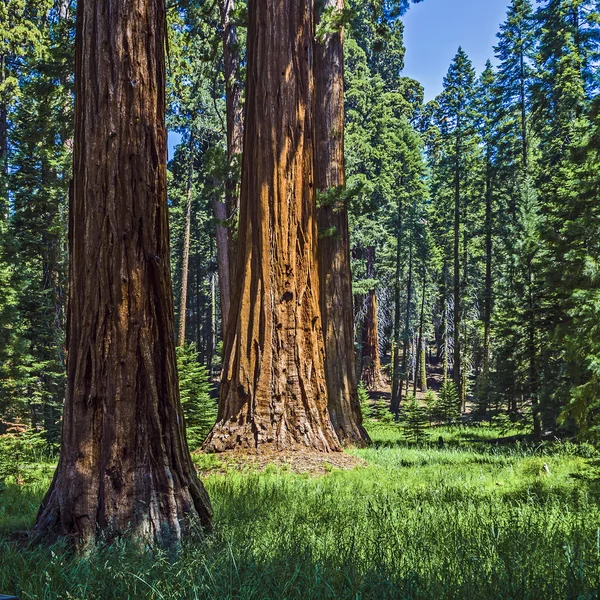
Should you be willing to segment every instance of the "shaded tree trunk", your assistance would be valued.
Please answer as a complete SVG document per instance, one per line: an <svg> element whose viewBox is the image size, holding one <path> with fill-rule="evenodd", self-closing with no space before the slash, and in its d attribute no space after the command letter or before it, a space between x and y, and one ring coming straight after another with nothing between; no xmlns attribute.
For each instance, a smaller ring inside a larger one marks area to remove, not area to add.
<svg viewBox="0 0 600 600"><path fill-rule="evenodd" d="M80 0L77 9L75 140L74 155L74 184L69 218L70 270L67 347L67 384L60 460L51 487L43 501L33 533L50 538L64 535L85 543L128 535L142 543L168 545L178 542L195 521L208 525L212 514L208 497L196 474L186 443L177 380L166 188L166 158L164 37L166 12L163 0L103 0L101 11L99 0Z"/></svg>
<svg viewBox="0 0 600 600"><path fill-rule="evenodd" d="M6 104L3 98L0 97L0 222L6 218L8 214L8 204L7 183L6 178L8 174L8 125L7 121L8 117ZM5 69L5 56L0 54L0 90L3 86L6 78Z"/></svg>
<svg viewBox="0 0 600 600"><path fill-rule="evenodd" d="M355 366L353 302L348 215L343 194L346 185L344 162L344 79L343 28L338 31L329 33L315 45L316 150L315 175L317 190L327 194L318 212L318 224L321 231L327 233L319 238L320 299L325 347L325 361L329 414L340 443L347 445L365 446L370 439L362 424L362 417L358 396ZM344 10L344 0L327 0L323 9Z"/></svg>
<svg viewBox="0 0 600 600"><path fill-rule="evenodd" d="M417 362L416 373L414 381L414 394L416 398L417 386L417 381L419 381L419 386L422 392L427 391L426 360L424 341L425 308L426 296L427 276L425 268L424 270L422 284L422 292L420 312L417 351Z"/></svg>
<svg viewBox="0 0 600 600"><path fill-rule="evenodd" d="M410 342L410 316L412 300L413 278L413 236L411 231L409 250L409 257L406 307L403 337L402 366L402 380L406 387L406 392L408 395L409 385L409 377L408 358Z"/></svg>
<svg viewBox="0 0 600 600"><path fill-rule="evenodd" d="M392 379L391 412L398 417L401 400L401 381L400 358L400 347L402 335L401 330L401 288L400 281L402 272L401 259L402 246L401 242L402 228L402 203L399 199L398 206L396 241L397 243L394 288L394 321L392 351Z"/></svg>
<svg viewBox="0 0 600 600"><path fill-rule="evenodd" d="M484 305L483 309L484 317L483 366L482 382L479 402L481 411L484 415L487 411L490 377L490 354L491 332L492 304L492 270L493 248L493 217L492 194L491 159L489 148L488 150L485 197L486 201L485 224L485 278Z"/></svg>
<svg viewBox="0 0 600 600"><path fill-rule="evenodd" d="M461 277L460 254L461 209L460 163L460 138L457 134L455 165L454 198L454 262L453 285L454 313L453 334L454 338L453 359L453 380L457 388L459 397L462 399L462 394L461 341ZM456 127L460 129L460 122Z"/></svg>
<svg viewBox="0 0 600 600"><path fill-rule="evenodd" d="M237 74L240 62L240 57L236 25L233 20L233 14L235 7L235 0L221 0L220 8L223 31L223 62L226 92L227 156L228 172L225 184L225 202L216 197L214 206L216 219L217 257L221 306L223 340L225 337L228 323L232 291L232 281L235 275L236 249L236 235L234 222L239 209L239 186L236 162L243 149L243 123L242 90Z"/></svg>
<svg viewBox="0 0 600 600"><path fill-rule="evenodd" d="M237 448L283 450L311 449L326 452L339 449L339 443L329 418L325 377L323 333L319 302L319 281L317 259L318 238L314 174L313 69L313 16L311 0L251 0L249 6L246 122L235 286L226 338L218 420L204 447L217 452Z"/></svg>
<svg viewBox="0 0 600 600"><path fill-rule="evenodd" d="M180 310L179 319L179 347L185 346L187 312L188 283L191 234L192 206L193 178L193 150L194 138L193 131L190 135L189 148L189 153L188 178L186 194L186 217L184 235L184 241L182 263L181 292Z"/></svg>
<svg viewBox="0 0 600 600"><path fill-rule="evenodd" d="M378 390L384 387L383 378L381 372L381 366L379 348L377 306L377 295L375 289L370 289L367 298L367 308L363 323L362 334L361 363L361 379L365 385L369 390ZM367 267L367 271L366 275L368 279L373 279L375 275L375 247L371 246L366 249Z"/></svg>

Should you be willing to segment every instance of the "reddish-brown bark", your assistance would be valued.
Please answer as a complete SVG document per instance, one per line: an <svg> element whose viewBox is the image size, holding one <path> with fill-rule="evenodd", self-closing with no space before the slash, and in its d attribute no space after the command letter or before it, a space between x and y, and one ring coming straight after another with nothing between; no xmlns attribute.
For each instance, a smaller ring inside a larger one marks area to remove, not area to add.
<svg viewBox="0 0 600 600"><path fill-rule="evenodd" d="M198 479L187 448L178 388L174 341L174 313L170 271L166 182L165 67L164 62L165 6L163 0L79 0L77 8L74 175L69 221L70 275L67 333L67 381L61 454L55 477L39 511L34 534L45 537L68 536L81 543L127 535L143 543L176 544L193 522L210 523L211 509L206 492Z"/></svg>
<svg viewBox="0 0 600 600"><path fill-rule="evenodd" d="M319 230L326 233L319 238L319 263L321 294L321 307L325 345L325 360L329 413L339 440L344 444L363 446L369 442L368 434L362 425L362 418L358 396L355 366L353 303L348 216L342 193L346 184L344 161L344 60L343 51L344 35L342 27L338 32L327 32L315 47L315 72L316 106L315 111L316 133L316 183L318 192L327 192L326 196L332 196L324 201L318 211ZM344 0L326 0L323 10L344 10Z"/></svg>
<svg viewBox="0 0 600 600"><path fill-rule="evenodd" d="M324 451L339 450L339 444L329 418L324 367L324 350L319 298L316 209L314 177L313 86L313 20L311 0L250 0L249 7L245 145L243 158L238 251L230 322L226 338L218 420L206 443L206 448L218 451L236 448L290 450L310 449Z"/></svg>
<svg viewBox="0 0 600 600"><path fill-rule="evenodd" d="M236 248L237 243L234 224L239 208L239 186L235 167L237 159L243 151L243 122L242 89L237 76L240 60L237 35L237 28L233 20L235 0L220 0L220 8L223 31L223 45L224 73L226 88L227 164L228 162L228 174L225 184L225 202L218 197L215 201L217 256L221 305L223 339L226 334L231 302L232 288L231 282L235 276Z"/></svg>

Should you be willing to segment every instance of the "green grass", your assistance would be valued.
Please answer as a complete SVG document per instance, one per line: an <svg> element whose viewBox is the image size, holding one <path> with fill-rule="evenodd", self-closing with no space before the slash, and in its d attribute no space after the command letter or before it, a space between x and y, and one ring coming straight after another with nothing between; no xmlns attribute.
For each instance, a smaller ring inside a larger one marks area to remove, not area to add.
<svg viewBox="0 0 600 600"><path fill-rule="evenodd" d="M335 470L324 476L295 475L279 468L211 475L205 479L215 510L215 533L203 542L190 540L176 557L160 552L140 554L123 543L82 556L72 556L65 547L18 549L5 540L10 532L31 524L51 472L41 468L39 481L25 487L10 486L0 493L0 593L17 593L22 599L125 598L337 599L446 598L488 599L597 598L600 585L600 488L592 450L567 444L536 446L495 446L484 441L495 437L492 428L449 428L436 430L431 439L443 436L445 445L406 446L394 425L371 426L374 447L352 452L367 461L367 467L348 472ZM211 458L198 460L204 466L217 468L220 464Z"/></svg>

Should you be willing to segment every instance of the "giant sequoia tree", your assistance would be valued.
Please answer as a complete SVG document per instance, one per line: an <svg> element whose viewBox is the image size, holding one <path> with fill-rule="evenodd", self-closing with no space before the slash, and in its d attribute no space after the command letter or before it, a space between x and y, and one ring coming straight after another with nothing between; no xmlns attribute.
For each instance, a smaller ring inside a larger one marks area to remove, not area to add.
<svg viewBox="0 0 600 600"><path fill-rule="evenodd" d="M320 232L319 249L319 261L321 292L321 306L326 354L326 374L328 390L328 403L331 419L341 443L365 445L370 438L363 426L358 395L354 353L354 330L348 216L344 192L346 184L344 161L344 82L343 29L337 21L343 13L344 0L328 0L318 16L320 29L315 51L316 125L316 185L322 197L318 218Z"/></svg>
<svg viewBox="0 0 600 600"><path fill-rule="evenodd" d="M218 420L206 443L207 448L219 451L241 447L250 448L338 450L339 444L328 415L317 261L317 230L314 171L313 72L313 16L311 0L250 0L249 5L246 119L235 287L225 343L223 373Z"/></svg>
<svg viewBox="0 0 600 600"><path fill-rule="evenodd" d="M35 528L37 535L53 537L66 534L84 542L93 542L98 535L109 538L126 534L149 543L169 544L177 541L193 521L209 524L212 508L194 469L185 440L176 369L166 190L165 67L164 61L165 7L163 0L81 0L77 5L76 84L74 171L70 215L70 266L67 383L61 455L52 485L42 504Z"/></svg>

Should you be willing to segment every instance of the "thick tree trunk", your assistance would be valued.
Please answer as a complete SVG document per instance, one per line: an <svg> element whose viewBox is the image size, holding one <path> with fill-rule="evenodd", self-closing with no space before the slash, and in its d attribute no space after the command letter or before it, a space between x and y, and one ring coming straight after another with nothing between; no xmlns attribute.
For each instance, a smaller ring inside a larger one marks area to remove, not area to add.
<svg viewBox="0 0 600 600"><path fill-rule="evenodd" d="M235 275L236 251L236 233L234 225L235 218L239 210L239 186L236 162L243 149L243 122L242 89L237 76L240 60L236 26L232 19L236 0L220 0L220 7L223 30L223 50L226 93L227 155L228 173L225 185L225 201L215 198L215 215L217 222L217 257L221 303L222 325L223 340L226 334L231 303L232 287L231 282Z"/></svg>
<svg viewBox="0 0 600 600"><path fill-rule="evenodd" d="M235 448L289 450L311 449L326 452L339 449L339 443L329 418L324 363L324 346L319 300L319 283L317 261L317 230L314 167L313 13L311 0L251 0L249 4L248 59L245 147L243 160L238 252L230 322L226 337L218 420L205 445L207 449L222 451Z"/></svg>
<svg viewBox="0 0 600 600"><path fill-rule="evenodd" d="M186 194L186 216L184 234L184 239L182 263L181 292L179 323L179 348L185 345L187 313L188 283L191 234L192 204L193 182L193 148L194 138L193 131L190 135L189 148L189 153L188 178Z"/></svg>
<svg viewBox="0 0 600 600"><path fill-rule="evenodd" d="M368 389L374 391L383 389L384 385L381 369L378 332L377 301L376 289L370 289L367 298L367 309L364 319L362 331L361 358L361 380ZM373 279L375 275L375 247L371 246L366 249L367 261L367 279Z"/></svg>
<svg viewBox="0 0 600 600"><path fill-rule="evenodd" d="M362 424L362 418L357 388L355 365L353 304L348 215L344 200L339 198L345 188L344 145L344 82L343 29L336 32L327 33L315 46L316 148L315 180L318 192L329 192L330 197L323 203L318 212L318 224L320 230L328 233L319 239L320 300L325 344L325 364L328 393L328 404L331 420L340 442L345 445L365 446L370 439ZM323 9L344 10L344 0L327 0Z"/></svg>
<svg viewBox="0 0 600 600"><path fill-rule="evenodd" d="M74 188L70 211L70 283L69 287L67 381L61 455L52 485L41 507L33 533L43 537L69 536L82 543L128 535L141 543L176 544L195 521L208 525L212 514L207 494L198 479L187 448L179 398L174 341L174 317L170 271L166 181L165 73L164 62L165 6L163 0L79 0L77 10L75 141L74 156Z"/></svg>

